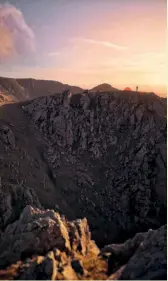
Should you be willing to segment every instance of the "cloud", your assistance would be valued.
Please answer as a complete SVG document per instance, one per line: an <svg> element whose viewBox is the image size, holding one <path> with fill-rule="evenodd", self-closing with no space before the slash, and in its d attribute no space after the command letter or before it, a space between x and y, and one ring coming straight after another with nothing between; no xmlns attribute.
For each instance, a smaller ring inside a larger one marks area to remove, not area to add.
<svg viewBox="0 0 168 281"><path fill-rule="evenodd" d="M5 62L17 56L21 56L26 54L30 54L34 52L35 52L35 36L33 32L29 26L27 25L25 21L22 13L12 5L7 3L3 4L0 4L0 36L1 40L0 49L0 63Z"/></svg>
<svg viewBox="0 0 168 281"><path fill-rule="evenodd" d="M83 38L79 38L76 40L78 40L85 43L97 45L103 46L105 47L114 49L119 50L124 50L128 48L125 46L118 45L108 41L102 41L91 39Z"/></svg>
<svg viewBox="0 0 168 281"><path fill-rule="evenodd" d="M48 53L48 56L52 57L56 57L61 55L61 52L50 52L52 53Z"/></svg>

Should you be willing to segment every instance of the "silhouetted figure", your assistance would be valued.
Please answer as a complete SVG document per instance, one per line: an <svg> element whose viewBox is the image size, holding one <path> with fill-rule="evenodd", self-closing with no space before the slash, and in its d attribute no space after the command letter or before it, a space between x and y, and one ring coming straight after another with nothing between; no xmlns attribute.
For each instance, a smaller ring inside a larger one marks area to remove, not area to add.
<svg viewBox="0 0 168 281"><path fill-rule="evenodd" d="M138 91L138 86L136 86L136 91Z"/></svg>

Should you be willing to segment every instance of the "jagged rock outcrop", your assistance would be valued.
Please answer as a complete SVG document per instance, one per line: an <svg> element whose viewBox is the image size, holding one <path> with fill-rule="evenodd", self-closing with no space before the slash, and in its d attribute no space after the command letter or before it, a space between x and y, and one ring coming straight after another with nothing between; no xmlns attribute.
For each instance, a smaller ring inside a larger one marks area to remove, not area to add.
<svg viewBox="0 0 168 281"><path fill-rule="evenodd" d="M166 105L163 99L151 94L144 94L134 92L126 93L122 91L110 93L89 93L70 96L59 95L39 98L23 105L24 110L43 134L48 143L44 155L45 159L48 163L57 188L62 194L68 203L80 217L86 216L92 229L93 236L100 245L104 240L109 241L121 240L139 231L158 227L166 221L165 215L166 181Z"/></svg>
<svg viewBox="0 0 168 281"><path fill-rule="evenodd" d="M111 269L114 273L116 270L116 268L121 267L121 265L122 265L128 262L128 260L132 257L142 241L147 237L148 233L148 232L144 232L140 233L137 233L133 238L128 240L122 244L114 244L108 245L101 249L101 255L108 256L109 258L109 273ZM153 231L154 230L149 230L149 232L151 231Z"/></svg>
<svg viewBox="0 0 168 281"><path fill-rule="evenodd" d="M80 251L84 256L87 253L90 241L90 234L86 219L80 220L73 222L68 222L57 213L51 210L47 210L45 211L34 208L28 205L23 211L18 221L16 221L12 224L7 226L1 238L0 251L0 266L1 268L13 263L23 258L30 256L34 254L38 255L47 253L51 249L56 248L67 253Z"/></svg>
<svg viewBox="0 0 168 281"><path fill-rule="evenodd" d="M94 271L95 276L101 276L104 280L107 276L107 262L100 257L98 258L99 250L95 243L91 239L88 225L86 219L74 221L68 221L52 210L46 210L44 211L27 205L23 211L18 221L16 221L12 224L8 225L1 237L0 248L0 279L6 274L12 271L12 268L15 268L13 275L17 276L17 279L26 280L32 279L36 280L41 279L45 280L49 279L53 280L57 279L74 280L81 279L80 275L83 279L91 277L92 271ZM15 263L15 267L11 265Z"/></svg>
<svg viewBox="0 0 168 281"><path fill-rule="evenodd" d="M68 221L57 213L52 210L41 210L27 205L23 211L19 219L12 224L8 225L2 235L0 245L0 280L8 279L11 280L69 280L85 280L89 279L98 280L122 280L145 279L149 280L158 279L166 280L166 225L156 230L150 230L146 233L138 233L134 238L129 240L122 244L112 244L105 247L100 251L92 239L86 219L72 221Z"/></svg>
<svg viewBox="0 0 168 281"><path fill-rule="evenodd" d="M110 266L114 273L109 277L109 280L115 280L116 276L118 280L167 280L167 246L166 242L167 236L167 226L163 226L157 230L150 230L146 233L139 233L133 238L120 245L111 245L107 246L102 250L102 254L111 253L110 259ZM114 265L117 263L118 270L116 272Z"/></svg>

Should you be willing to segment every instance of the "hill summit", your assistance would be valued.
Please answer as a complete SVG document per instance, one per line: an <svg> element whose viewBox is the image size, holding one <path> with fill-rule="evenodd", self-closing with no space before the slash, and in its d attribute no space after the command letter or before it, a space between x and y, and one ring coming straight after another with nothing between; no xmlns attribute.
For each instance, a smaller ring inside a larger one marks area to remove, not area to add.
<svg viewBox="0 0 168 281"><path fill-rule="evenodd" d="M109 84L107 83L102 83L104 84L100 84L92 88L90 91L93 91L91 92L96 91L104 92L107 91L105 92L113 91L117 91L119 90L113 87Z"/></svg>

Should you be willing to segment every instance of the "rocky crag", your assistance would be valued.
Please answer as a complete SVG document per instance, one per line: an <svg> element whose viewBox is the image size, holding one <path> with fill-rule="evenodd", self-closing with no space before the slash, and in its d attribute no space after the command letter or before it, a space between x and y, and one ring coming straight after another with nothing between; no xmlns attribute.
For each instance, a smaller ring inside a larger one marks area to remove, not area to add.
<svg viewBox="0 0 168 281"><path fill-rule="evenodd" d="M1 237L0 244L0 280L6 279L11 280L79 280L93 279L96 280L115 280L117 276L118 280L159 279L166 280L166 226L162 226L159 230L151 230L146 233L139 233L134 238L129 240L122 244L116 245L114 244L107 246L100 251L91 237L88 225L86 219L72 221L68 221L52 210L41 210L27 205L18 220L8 226Z"/></svg>
<svg viewBox="0 0 168 281"><path fill-rule="evenodd" d="M148 94L135 92L104 92L76 94L67 91L60 94L42 97L29 101L0 106L0 279L26 279L50 279L54 280L101 279L121 280L144 279L161 279L166 280L166 225L166 189L166 99L161 98L152 93Z"/></svg>
<svg viewBox="0 0 168 281"><path fill-rule="evenodd" d="M44 157L49 166L56 189L60 192L79 217L87 217L94 237L98 244L103 243L105 236L108 241L120 239L124 239L137 232L152 227L156 228L165 223L166 183L166 104L164 100L153 94L147 94L132 92L126 94L122 92L111 93L79 94L71 96L69 92L59 95L39 98L25 104L23 109L34 123L47 141ZM62 211L67 215L66 210Z"/></svg>

